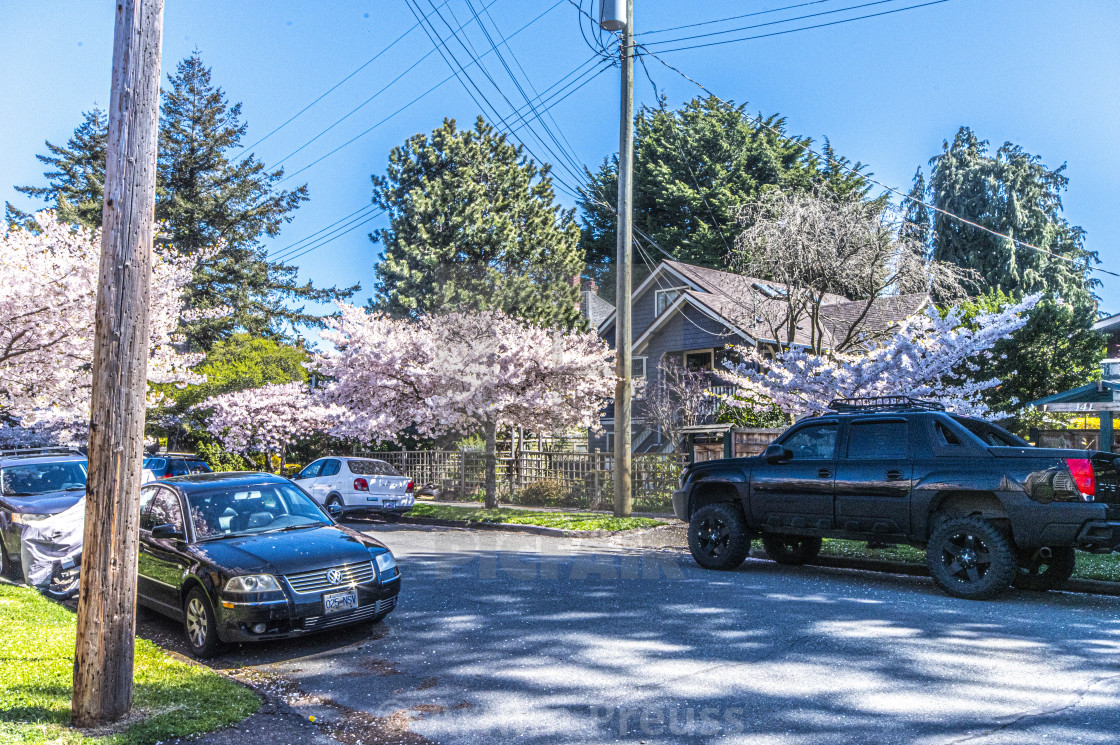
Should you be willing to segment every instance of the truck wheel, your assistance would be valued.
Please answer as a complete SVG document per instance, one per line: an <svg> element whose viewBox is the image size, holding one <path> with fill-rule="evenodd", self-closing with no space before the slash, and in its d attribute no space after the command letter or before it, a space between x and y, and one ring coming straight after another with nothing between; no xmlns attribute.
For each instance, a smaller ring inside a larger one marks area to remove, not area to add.
<svg viewBox="0 0 1120 745"><path fill-rule="evenodd" d="M14 567L8 557L4 546L0 542L0 577L16 580Z"/></svg>
<svg viewBox="0 0 1120 745"><path fill-rule="evenodd" d="M772 534L763 534L762 539L763 546L768 556L777 563L787 565L800 565L815 558L819 553L822 547L822 539L818 537Z"/></svg>
<svg viewBox="0 0 1120 745"><path fill-rule="evenodd" d="M992 599L1011 586L1017 570L1016 556L1008 537L991 522L980 517L970 516L949 516L940 521L927 546L927 563L932 577L937 585L948 594L965 599Z"/></svg>
<svg viewBox="0 0 1120 745"><path fill-rule="evenodd" d="M1051 556L1045 559L1036 557L1033 551L1020 552L1017 571L1013 584L1018 589L1034 591L1046 591L1058 588L1070 578L1075 570L1076 555L1073 547L1056 547L1051 549Z"/></svg>
<svg viewBox="0 0 1120 745"><path fill-rule="evenodd" d="M729 570L737 568L745 559L749 553L751 544L744 518L736 506L726 503L717 503L703 506L693 514L690 521L688 535L690 552L698 564L705 568L719 570Z"/></svg>

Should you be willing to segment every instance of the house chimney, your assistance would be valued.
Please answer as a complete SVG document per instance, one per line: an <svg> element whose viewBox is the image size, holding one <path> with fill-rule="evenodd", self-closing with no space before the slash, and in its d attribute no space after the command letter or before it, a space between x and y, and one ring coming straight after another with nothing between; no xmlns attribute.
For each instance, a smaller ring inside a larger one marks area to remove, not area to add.
<svg viewBox="0 0 1120 745"><path fill-rule="evenodd" d="M585 278L582 280L581 291L586 292L597 296L598 286L595 280L591 278Z"/></svg>

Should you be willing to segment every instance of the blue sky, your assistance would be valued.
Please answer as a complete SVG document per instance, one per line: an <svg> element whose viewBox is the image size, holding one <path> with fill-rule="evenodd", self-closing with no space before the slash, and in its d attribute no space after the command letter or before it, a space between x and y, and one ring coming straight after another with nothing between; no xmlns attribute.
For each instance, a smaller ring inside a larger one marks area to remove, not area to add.
<svg viewBox="0 0 1120 745"><path fill-rule="evenodd" d="M1114 0L949 0L940 4L824 28L668 54L664 58L726 99L787 118L790 132L831 140L838 153L868 164L878 180L906 190L914 173L964 124L995 145L1011 139L1053 166L1066 162L1071 185L1064 198L1067 218L1088 230L1088 247L1099 252L1104 266L1120 272L1115 180L1120 170L1120 99L1115 92L1120 73L1120 4ZM274 129L415 24L405 0L381 2L195 1L167 3L163 49L164 75L196 47L232 101L241 101L250 144ZM90 0L50 3L39 0L2 0L0 14L0 197L27 209L36 205L11 186L42 183L43 140L64 144L86 108L108 105L113 25L112 4ZM432 130L447 116L470 123L481 110L454 79L351 144L298 174L289 184L308 183L311 199L270 246L276 252L370 203L370 175L383 171L389 150L414 133ZM476 8L485 5L504 36L549 10L509 43L536 90L543 90L593 56L579 31L580 16L570 2L550 0L472 0ZM253 149L271 165L295 150L432 50L432 43L419 28L301 116ZM669 38L870 3L866 0L713 0L685 3L668 0L636 0L635 28L641 32L806 3L806 7L648 37ZM593 167L617 148L618 73L610 69L550 110L580 162ZM380 96L283 163L291 174L385 118L451 72L435 53ZM374 220L294 260L302 276L322 285L362 283L360 302L370 296L379 248L365 237ZM918 4L924 0L886 0L874 6L711 39L753 35ZM675 107L699 92L694 85L653 62L649 70ZM1120 279L1102 274L1102 310L1120 312ZM453 25L471 17L465 0L448 0L441 10ZM492 55L484 61L511 101L520 96ZM635 81L639 102L653 102L652 89L640 71ZM490 48L475 26L469 27L476 48ZM487 93L504 115L510 109L492 88ZM421 10L431 11L429 0L416 0Z"/></svg>

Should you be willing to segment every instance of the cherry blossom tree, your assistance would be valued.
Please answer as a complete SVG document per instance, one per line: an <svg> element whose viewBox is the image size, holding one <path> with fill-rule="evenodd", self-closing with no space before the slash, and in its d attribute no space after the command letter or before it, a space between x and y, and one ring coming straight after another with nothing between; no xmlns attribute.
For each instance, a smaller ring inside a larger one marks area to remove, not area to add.
<svg viewBox="0 0 1120 745"><path fill-rule="evenodd" d="M193 412L210 413L206 427L229 451L243 454L262 453L270 463L272 453L280 453L282 465L287 446L315 433L329 428L345 416L344 410L321 402L304 384L294 382L285 384L271 384L258 388L229 392L209 398L191 408Z"/></svg>
<svg viewBox="0 0 1120 745"><path fill-rule="evenodd" d="M89 417L95 303L100 254L100 232L60 222L52 211L43 211L34 216L34 230L10 226L0 235L0 418L6 420L0 429L14 429L15 424L31 432L24 435L66 433L66 439L79 442L84 436ZM173 251L156 251L151 287L149 380L154 383L190 383L202 380L189 370L202 356L183 353L176 346L179 341L176 332L183 317L182 290L190 280L194 258L180 258ZM10 431L5 437L24 436Z"/></svg>
<svg viewBox="0 0 1120 745"><path fill-rule="evenodd" d="M598 425L598 413L614 390L613 354L595 333L564 333L529 325L498 311L423 316L416 321L400 320L349 305L340 305L340 317L329 322L323 337L334 344L338 353L319 358L320 371L335 382L324 391L325 398L352 413L335 427L332 434L369 439L390 439L410 425L423 435L483 432L486 444L486 507L496 507L496 434L500 428L519 426L540 432Z"/></svg>
<svg viewBox="0 0 1120 745"><path fill-rule="evenodd" d="M908 319L876 347L864 353L815 354L799 347L781 352L769 361L755 348L741 348L742 362L729 368L722 376L743 389L774 401L782 410L793 415L818 414L827 411L830 400L837 398L892 395L903 395L940 401L951 411L980 416L989 415L979 393L1000 384L998 379L972 381L961 378L960 371L974 367L970 360L991 355L990 347L1026 324L1024 314L1036 304L1040 295L1032 295L999 311L980 315L965 326L960 308L950 309L943 317L934 308ZM736 400L729 397L726 404L736 406Z"/></svg>

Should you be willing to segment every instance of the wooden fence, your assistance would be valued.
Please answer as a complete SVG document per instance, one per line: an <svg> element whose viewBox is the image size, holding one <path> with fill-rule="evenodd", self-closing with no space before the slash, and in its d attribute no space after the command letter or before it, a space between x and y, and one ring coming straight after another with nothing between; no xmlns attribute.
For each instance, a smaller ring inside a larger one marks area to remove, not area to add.
<svg viewBox="0 0 1120 745"><path fill-rule="evenodd" d="M597 452L573 452L507 451L497 456L497 480L500 498L504 503L601 509L609 507L613 498L613 454ZM369 457L386 461L414 480L417 489L443 498L469 499L483 490L485 475L485 453L473 451L391 451L364 454ZM665 511L671 509L671 495L688 460L686 453L666 454L635 454L632 459L633 507L635 511Z"/></svg>

